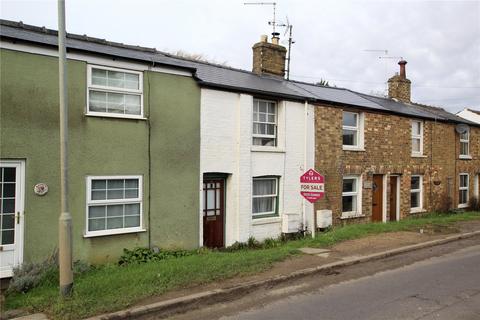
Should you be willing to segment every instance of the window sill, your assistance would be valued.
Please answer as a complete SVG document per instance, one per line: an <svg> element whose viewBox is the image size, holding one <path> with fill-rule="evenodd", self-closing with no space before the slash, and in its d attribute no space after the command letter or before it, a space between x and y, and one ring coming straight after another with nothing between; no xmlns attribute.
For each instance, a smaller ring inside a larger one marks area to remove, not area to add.
<svg viewBox="0 0 480 320"><path fill-rule="evenodd" d="M259 225L277 223L279 223L283 220L278 216L269 216L271 217L266 216L264 217L253 217L252 220L252 225Z"/></svg>
<svg viewBox="0 0 480 320"><path fill-rule="evenodd" d="M121 119L136 120L142 120L144 121L149 119L142 116L126 115L119 115L103 113L95 114L97 113L85 113L85 116L90 117L109 118Z"/></svg>
<svg viewBox="0 0 480 320"><path fill-rule="evenodd" d="M467 208L470 206L467 204L459 204L457 208L462 209Z"/></svg>
<svg viewBox="0 0 480 320"><path fill-rule="evenodd" d="M343 151L348 151L365 152L366 150L364 148L360 147L346 146L344 146L342 147Z"/></svg>
<svg viewBox="0 0 480 320"><path fill-rule="evenodd" d="M285 153L285 150L281 149L277 147L268 147L256 146L252 146L251 149L252 152L263 152L280 153Z"/></svg>
<svg viewBox="0 0 480 320"><path fill-rule="evenodd" d="M426 155L418 154L412 154L411 157L414 158L427 158L427 157Z"/></svg>
<svg viewBox="0 0 480 320"><path fill-rule="evenodd" d="M83 235L84 238L89 238L105 236L114 235L128 234L133 233L137 233L146 232L146 229L140 228L132 228L130 229L125 229L109 230L103 231L97 232L99 231L93 232L89 232Z"/></svg>
<svg viewBox="0 0 480 320"><path fill-rule="evenodd" d="M358 218L362 218L367 216L363 214L350 214L346 215L342 214L343 215L339 218L342 220L353 219Z"/></svg>
<svg viewBox="0 0 480 320"><path fill-rule="evenodd" d="M412 208L414 209L410 209L410 213L424 213L428 211L422 208Z"/></svg>
<svg viewBox="0 0 480 320"><path fill-rule="evenodd" d="M460 154L459 159L464 160L472 160L472 156L470 155L461 155Z"/></svg>

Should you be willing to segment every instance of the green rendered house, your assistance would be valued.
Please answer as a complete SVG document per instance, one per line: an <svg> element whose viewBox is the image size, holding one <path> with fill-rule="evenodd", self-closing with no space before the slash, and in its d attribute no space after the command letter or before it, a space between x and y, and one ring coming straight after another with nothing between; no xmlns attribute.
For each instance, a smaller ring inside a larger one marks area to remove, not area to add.
<svg viewBox="0 0 480 320"><path fill-rule="evenodd" d="M154 53L149 48L130 48L124 45L69 36L67 58L69 125L69 194L70 210L73 220L73 259L97 263L116 260L124 248L147 246L195 248L199 246L199 188L200 90L188 66L171 65L168 58ZM58 242L58 217L60 212L58 67L56 32L2 21L0 59L1 80L0 121L0 192L1 210L0 277L11 276L12 268L24 262L41 261L54 251Z"/></svg>

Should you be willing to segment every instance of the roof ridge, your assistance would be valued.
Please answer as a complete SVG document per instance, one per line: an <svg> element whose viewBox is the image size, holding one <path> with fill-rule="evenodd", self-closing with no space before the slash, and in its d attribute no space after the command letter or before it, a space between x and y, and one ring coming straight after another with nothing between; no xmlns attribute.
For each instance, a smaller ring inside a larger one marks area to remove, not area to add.
<svg viewBox="0 0 480 320"><path fill-rule="evenodd" d="M309 85L317 87L325 88L329 89L344 90L349 90L349 89L341 87L336 87L338 86L333 87L329 86L321 85L314 83L307 82L298 80L292 80L288 79L290 80L285 80L289 82L302 84Z"/></svg>
<svg viewBox="0 0 480 320"><path fill-rule="evenodd" d="M85 34L83 35L67 32L66 37L72 39L86 41L94 43L102 44L120 48L137 50L147 52L160 54L170 58L193 63L217 67L229 70L255 75L264 78L270 78L269 76L259 75L251 71L247 70L210 62L191 59L173 54L168 52L162 51L155 48L127 44L89 36ZM12 20L0 19L0 25L2 25L19 28L26 30L58 36L58 31L53 29L23 23L22 21L17 22Z"/></svg>

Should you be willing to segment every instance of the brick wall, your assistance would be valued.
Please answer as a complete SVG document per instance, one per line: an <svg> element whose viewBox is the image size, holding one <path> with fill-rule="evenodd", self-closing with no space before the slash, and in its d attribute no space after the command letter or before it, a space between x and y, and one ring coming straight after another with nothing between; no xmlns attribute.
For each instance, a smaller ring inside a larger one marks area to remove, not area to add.
<svg viewBox="0 0 480 320"><path fill-rule="evenodd" d="M271 74L283 77L285 74L285 68L286 48L282 46L276 44L265 42L260 42L255 44L252 48L253 52L253 66L252 71L257 74Z"/></svg>
<svg viewBox="0 0 480 320"><path fill-rule="evenodd" d="M373 175L380 174L387 178L385 183L386 195L383 202L386 209L385 220L389 220L390 198L390 186L388 177L396 174L400 180L400 219L412 214L410 210L410 180L412 175L423 175L423 211L445 210L458 207L458 172L470 172L470 194L473 198L474 188L474 175L480 172L480 128L471 128L470 148L472 160L459 160L459 136L455 131L455 124L424 120L423 157L413 157L411 151L411 118L396 115L367 112L349 108L334 107L327 105L317 105L315 109L315 168L326 177L326 197L315 204L315 209L329 209L333 210L334 224L354 222L370 222L372 215L372 190L371 186ZM362 216L355 218L341 219L343 177L347 175L357 175L362 177ZM342 149L342 118L343 110L361 113L364 119L364 149L360 151L348 151Z"/></svg>

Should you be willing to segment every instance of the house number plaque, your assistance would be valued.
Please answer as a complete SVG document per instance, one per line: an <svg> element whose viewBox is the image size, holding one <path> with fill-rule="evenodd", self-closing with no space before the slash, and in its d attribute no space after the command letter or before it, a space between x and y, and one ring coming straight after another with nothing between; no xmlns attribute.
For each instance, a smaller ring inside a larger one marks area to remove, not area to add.
<svg viewBox="0 0 480 320"><path fill-rule="evenodd" d="M34 191L36 195L42 196L46 194L48 192L48 188L47 184L43 183L37 183L34 187Z"/></svg>

